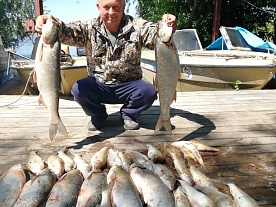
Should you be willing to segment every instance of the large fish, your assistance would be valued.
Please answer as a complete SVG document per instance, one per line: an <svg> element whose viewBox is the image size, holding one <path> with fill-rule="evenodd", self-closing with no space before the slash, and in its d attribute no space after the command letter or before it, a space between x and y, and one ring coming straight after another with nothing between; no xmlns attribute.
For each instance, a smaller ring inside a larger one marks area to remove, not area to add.
<svg viewBox="0 0 276 207"><path fill-rule="evenodd" d="M55 184L52 189L49 195L46 205L46 207L52 207L71 206L75 206L77 201L77 199L83 180L83 179L79 170L75 169L70 171L62 176Z"/></svg>
<svg viewBox="0 0 276 207"><path fill-rule="evenodd" d="M151 171L141 166L134 163L135 164L131 164L130 175L136 186L138 190L143 197L145 203L150 207L175 207L175 203L174 198L172 193L169 189L158 176Z"/></svg>
<svg viewBox="0 0 276 207"><path fill-rule="evenodd" d="M232 195L237 206L240 207L245 207L243 206L250 207L259 207L259 204L250 196L238 187L230 180L221 180L222 183L228 185L229 189L230 187L230 192Z"/></svg>
<svg viewBox="0 0 276 207"><path fill-rule="evenodd" d="M155 50L155 55L157 71L156 74L155 86L157 89L159 94L160 110L160 116L155 128L155 134L164 126L167 132L172 133L170 117L170 106L174 99L176 101L176 88L179 74L180 66L178 53L172 38L172 27L168 27L165 22L159 22L158 27Z"/></svg>
<svg viewBox="0 0 276 207"><path fill-rule="evenodd" d="M236 205L232 199L227 195L215 189L204 186L194 186L196 189L202 192L212 199L213 202L215 203L216 207L236 207Z"/></svg>
<svg viewBox="0 0 276 207"><path fill-rule="evenodd" d="M191 205L191 206L196 207L215 207L215 203L206 195L197 190L185 181L181 180L178 180L180 183L183 191L187 196Z"/></svg>
<svg viewBox="0 0 276 207"><path fill-rule="evenodd" d="M175 186L176 178L176 177L172 171L167 167L165 165L156 163L152 163L153 169L154 174L158 175L159 177L171 191L173 191Z"/></svg>
<svg viewBox="0 0 276 207"><path fill-rule="evenodd" d="M193 177L193 179L195 183L195 185L206 187L212 189L217 190L217 188L214 184L212 180L204 174L198 169L194 166L190 166L190 171Z"/></svg>
<svg viewBox="0 0 276 207"><path fill-rule="evenodd" d="M68 135L67 131L63 123L60 118L58 111L59 102L60 76L60 56L61 46L60 42L58 38L58 33L57 22L51 19L47 19L46 24L44 24L42 28L42 32L37 49L35 61L35 73L34 78L37 83L38 88L40 93L38 102L43 105L48 109L49 113L50 124L49 129L49 136L52 141L55 136L59 132L67 137Z"/></svg>
<svg viewBox="0 0 276 207"><path fill-rule="evenodd" d="M140 199L139 194L136 187L128 173L120 166L116 165L117 166L112 167L108 173L107 178L108 185L110 186L111 190L111 200L112 206L129 207L142 207L143 205L141 200Z"/></svg>
<svg viewBox="0 0 276 207"><path fill-rule="evenodd" d="M14 165L3 174L0 179L0 206L2 207L6 207L13 206L15 203L23 187L26 182L26 177L24 171L20 163L16 165Z"/></svg>
<svg viewBox="0 0 276 207"><path fill-rule="evenodd" d="M186 194L182 191L182 187L180 186L172 193L174 194L175 202L175 207L190 207L190 203Z"/></svg>
<svg viewBox="0 0 276 207"><path fill-rule="evenodd" d="M76 207L100 206L102 199L102 192L107 183L107 177L105 173L104 173L99 169L94 169L89 175L87 179L85 179L81 187L78 198Z"/></svg>
<svg viewBox="0 0 276 207"><path fill-rule="evenodd" d="M48 196L55 182L56 178L54 174L47 168L45 168L38 176L33 179L28 181L25 185L14 207L38 206L43 206L44 202L46 202Z"/></svg>

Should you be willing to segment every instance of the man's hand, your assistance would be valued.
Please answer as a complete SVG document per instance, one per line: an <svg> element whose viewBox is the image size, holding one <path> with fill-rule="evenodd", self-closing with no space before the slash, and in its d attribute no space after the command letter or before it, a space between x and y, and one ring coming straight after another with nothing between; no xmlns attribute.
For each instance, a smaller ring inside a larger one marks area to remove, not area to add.
<svg viewBox="0 0 276 207"><path fill-rule="evenodd" d="M35 30L40 34L42 33L42 27L46 22L47 19L53 19L53 16L49 14L43 14L45 15L41 15L37 17L36 22Z"/></svg>
<svg viewBox="0 0 276 207"><path fill-rule="evenodd" d="M174 15L170 14L164 14L162 18L162 21L167 23L168 26L173 27L173 33L176 31L177 27L176 17Z"/></svg>

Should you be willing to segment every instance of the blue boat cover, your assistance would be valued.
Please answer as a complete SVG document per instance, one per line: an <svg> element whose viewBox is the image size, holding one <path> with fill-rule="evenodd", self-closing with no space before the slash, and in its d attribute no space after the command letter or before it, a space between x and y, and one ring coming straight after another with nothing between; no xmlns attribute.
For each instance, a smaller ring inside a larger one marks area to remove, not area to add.
<svg viewBox="0 0 276 207"><path fill-rule="evenodd" d="M276 46L274 43L266 41L266 42L259 37L247 30L241 27L236 26L235 29L237 29L247 43L251 49L252 51L263 52L268 52L272 53L276 52ZM204 49L211 50L215 50L213 49L222 50L222 37L219 37L219 38L207 47ZM223 42L223 49L227 51L227 47L224 41Z"/></svg>

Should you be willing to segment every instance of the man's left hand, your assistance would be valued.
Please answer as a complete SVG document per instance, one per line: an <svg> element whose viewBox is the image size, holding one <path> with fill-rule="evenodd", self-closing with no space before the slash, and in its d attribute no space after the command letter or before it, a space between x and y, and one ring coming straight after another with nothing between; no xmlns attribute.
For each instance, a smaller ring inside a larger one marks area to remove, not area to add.
<svg viewBox="0 0 276 207"><path fill-rule="evenodd" d="M162 18L162 21L167 23L168 26L173 27L173 33L176 31L177 27L176 17L174 15L170 14L164 14Z"/></svg>

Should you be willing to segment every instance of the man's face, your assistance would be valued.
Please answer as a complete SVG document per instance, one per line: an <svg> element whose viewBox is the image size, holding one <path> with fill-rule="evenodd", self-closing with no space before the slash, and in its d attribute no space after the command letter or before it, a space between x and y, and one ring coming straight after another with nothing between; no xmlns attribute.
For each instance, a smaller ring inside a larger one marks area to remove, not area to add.
<svg viewBox="0 0 276 207"><path fill-rule="evenodd" d="M111 27L115 27L120 25L121 20L123 16L125 6L125 2L121 0L99 0L98 4L97 2L97 7L100 13L100 15L104 23L107 28Z"/></svg>

